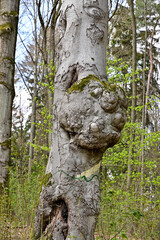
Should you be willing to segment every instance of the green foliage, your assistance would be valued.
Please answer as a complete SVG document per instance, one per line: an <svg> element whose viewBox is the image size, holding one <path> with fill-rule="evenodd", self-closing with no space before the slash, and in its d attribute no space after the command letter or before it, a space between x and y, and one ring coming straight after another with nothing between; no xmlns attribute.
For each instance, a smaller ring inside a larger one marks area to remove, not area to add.
<svg viewBox="0 0 160 240"><path fill-rule="evenodd" d="M28 145L32 145L34 147L34 152L35 164L36 164L38 159L39 159L43 160L43 164L46 166L50 149L50 144L52 144L48 142L48 134L51 133L52 135L52 117L53 117L49 112L48 108L42 104L39 104L39 108L40 108L39 114L37 114L36 131L36 135L34 143L32 144L29 142L28 141ZM33 165L32 167L34 170L35 172L34 163L33 161Z"/></svg>
<svg viewBox="0 0 160 240"><path fill-rule="evenodd" d="M0 239L6 240L10 239L11 233L11 229L9 228L8 219L10 214L9 205L9 201L8 188L2 189L4 190L0 189L1 190L0 199ZM2 187L1 185L0 187Z"/></svg>
<svg viewBox="0 0 160 240"><path fill-rule="evenodd" d="M15 239L13 240L26 239L30 235L29 231L34 220L35 210L36 210L42 185L50 184L49 178L51 174L45 175L45 169L50 149L50 145L48 141L48 134L52 132L52 114L49 113L48 107L44 99L37 97L37 122L31 123L29 118L25 124L24 120L24 116L21 108L14 105L13 110L13 122L11 144L11 163L9 169L10 178L9 189L9 194L5 194L1 200L0 198L0 239L4 240ZM53 93L54 89L54 84L53 84L55 68L51 62L48 67L50 70L49 76L45 78L46 82L38 84L42 92L49 93ZM35 141L32 145L34 148L34 159L32 165L32 170L30 175L28 175L29 149L30 145L29 141L30 137L30 130L31 124L35 124L36 128L36 134ZM2 147L6 147L11 142L1 142Z"/></svg>
<svg viewBox="0 0 160 240"><path fill-rule="evenodd" d="M30 226L34 221L35 211L37 207L37 203L39 199L39 195L41 188L41 175L44 170L42 166L40 171L34 172L28 179L28 173L22 174L19 170L18 164L16 167L11 167L10 170L9 196L8 193L8 189L5 190L5 195L4 193L2 198L0 195L0 240L8 240L28 239L30 232Z"/></svg>
<svg viewBox="0 0 160 240"><path fill-rule="evenodd" d="M48 159L50 148L51 143L49 137L52 133L52 124L53 126L52 120L53 116L52 112L53 106L52 101L53 103L54 83L55 69L55 65L53 65L53 61L51 60L48 66L44 66L44 64L40 64L42 67L47 68L48 73L49 74L45 76L45 78L43 82L42 81L38 83L38 86L41 92L41 97L37 97L36 100L37 109L36 118L36 122L30 124L35 124L36 131L35 136L34 143L32 143L28 142L29 147L31 144L34 149L34 159L32 166L32 171L36 171L37 167L37 163L38 159L42 159L40 160L43 161L43 165L46 166ZM51 107L49 103L49 101L51 103Z"/></svg>
<svg viewBox="0 0 160 240"><path fill-rule="evenodd" d="M28 177L28 173L27 173L23 175L21 173L17 172L17 168L12 168L10 171L10 195L11 203L13 218L14 223L16 224L16 223L22 226L28 224L30 224L33 220L36 207L39 196L40 189L41 175L41 171L39 171L39 174L34 172L30 177L29 179Z"/></svg>
<svg viewBox="0 0 160 240"><path fill-rule="evenodd" d="M124 63L121 57L120 59L112 58L108 57L107 60L107 64L106 69L108 77L108 81L111 83L118 83L116 84L124 83L122 84L128 83L131 77L131 74L129 72L129 67L127 63L125 61ZM124 72L124 71L126 71L125 75Z"/></svg>
<svg viewBox="0 0 160 240"><path fill-rule="evenodd" d="M129 108L128 111L128 121L123 130L121 138L118 144L111 148L107 149L103 157L102 165L101 188L101 209L97 226L98 239L138 239L148 240L153 239L158 239L159 235L160 195L160 182L159 173L160 165L159 158L160 154L159 150L160 138L159 139L160 131L151 131L147 128L143 130L141 120L131 124L130 119L131 102L130 91L128 91ZM120 59L108 59L107 72L109 82L116 82L118 85L123 86L131 82L133 71ZM131 171L130 176L131 180L131 184L128 189L127 179L128 175L128 163L130 155L129 148L133 149L130 162L131 166ZM135 110L141 116L144 106L142 105L138 105ZM152 101L150 101L150 109L154 109L156 98L152 97ZM145 155L144 163L142 163L142 150L144 151ZM129 136L134 133L134 140ZM136 74L141 74L141 71L137 70Z"/></svg>
<svg viewBox="0 0 160 240"><path fill-rule="evenodd" d="M101 186L102 193L100 221L102 222L102 226L98 223L98 228L102 228L106 235L107 236L114 236L117 232L120 237L122 232L135 238L136 239L152 239L150 238L158 239L159 233L158 227L160 210L160 203L159 199L160 187L160 180L157 169L160 169L160 164L157 158L149 158L149 152L156 153L160 142L159 136L159 132L148 133L147 131L142 130L140 124L135 124L133 126L129 123L127 123L123 131L121 141L112 148L109 148L104 155L103 160L103 166ZM129 190L127 187L127 167L129 151L129 145L132 144L135 150L133 153L134 157L134 161L132 161L132 168L133 170L131 174L132 182ZM144 166L144 177L142 180L142 174L141 170L142 164L140 160L142 147L144 147L146 152L146 156ZM136 138L134 142L130 142L129 129L134 127ZM145 140L142 146L140 139L140 133L145 134ZM143 194L141 194L141 186L143 186Z"/></svg>

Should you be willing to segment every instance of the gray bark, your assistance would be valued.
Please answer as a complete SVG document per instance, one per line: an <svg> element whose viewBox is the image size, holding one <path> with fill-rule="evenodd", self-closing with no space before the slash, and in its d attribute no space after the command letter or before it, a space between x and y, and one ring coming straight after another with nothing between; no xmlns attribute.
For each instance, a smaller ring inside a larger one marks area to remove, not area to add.
<svg viewBox="0 0 160 240"><path fill-rule="evenodd" d="M52 147L45 175L43 179L43 184L38 207L35 218L34 233L33 239L47 239L62 240L67 239L90 240L94 239L94 232L99 211L100 205L99 172L100 165L103 153L106 148L115 145L120 137L120 133L126 121L125 111L127 103L123 90L106 82L106 0L95 0L97 1L89 0L80 1L74 0L63 0L61 15L59 22L59 41L57 49L57 71L55 79L55 83L53 125Z"/></svg>
<svg viewBox="0 0 160 240"><path fill-rule="evenodd" d="M12 106L14 95L14 70L15 52L15 48L17 32L18 14L19 4L19 0L0 0L0 193L6 185L8 178L8 167L10 159L10 146L11 128L12 110Z"/></svg>

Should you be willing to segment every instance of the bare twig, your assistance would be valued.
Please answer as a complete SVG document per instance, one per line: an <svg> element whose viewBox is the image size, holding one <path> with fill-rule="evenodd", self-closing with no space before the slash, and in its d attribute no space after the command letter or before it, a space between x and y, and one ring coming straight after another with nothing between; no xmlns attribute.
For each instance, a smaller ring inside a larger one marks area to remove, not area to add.
<svg viewBox="0 0 160 240"><path fill-rule="evenodd" d="M19 67L18 68L18 64L16 62L16 66L18 70L23 81L25 86L27 89L27 90L31 97L32 97L32 95L28 86L27 85L22 73Z"/></svg>
<svg viewBox="0 0 160 240"><path fill-rule="evenodd" d="M34 60L30 52L26 46L22 38L21 37L21 36L18 32L18 35L24 47L31 58L31 59L34 64Z"/></svg>
<svg viewBox="0 0 160 240"><path fill-rule="evenodd" d="M113 18L117 11L119 3L119 0L117 0L116 6L114 11L112 15L109 19L110 22L112 18Z"/></svg>

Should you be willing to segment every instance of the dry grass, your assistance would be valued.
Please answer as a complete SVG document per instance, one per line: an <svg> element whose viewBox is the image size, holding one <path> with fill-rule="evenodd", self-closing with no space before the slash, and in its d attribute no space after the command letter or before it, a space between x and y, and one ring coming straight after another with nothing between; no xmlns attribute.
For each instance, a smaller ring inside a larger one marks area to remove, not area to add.
<svg viewBox="0 0 160 240"><path fill-rule="evenodd" d="M18 226L17 227L10 225L12 224L6 224L8 225L4 227L3 225L3 228L1 224L0 229L0 240L29 240L30 233L31 231L31 227L25 226L22 227Z"/></svg>

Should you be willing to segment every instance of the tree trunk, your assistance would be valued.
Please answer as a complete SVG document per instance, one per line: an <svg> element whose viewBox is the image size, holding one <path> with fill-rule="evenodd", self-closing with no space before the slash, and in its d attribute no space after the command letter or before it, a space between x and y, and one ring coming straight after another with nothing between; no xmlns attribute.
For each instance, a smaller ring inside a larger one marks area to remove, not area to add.
<svg viewBox="0 0 160 240"><path fill-rule="evenodd" d="M30 144L31 142L29 150L29 158L28 171L28 175L30 175L31 174L32 162L34 158L34 148L32 144L34 144L35 140L36 124L36 108L37 110L36 104L38 91L37 88L37 62L38 58L37 56L38 52L37 54L37 49L36 44L38 43L35 43L35 53L34 70L34 81L33 86L32 103L32 107L31 122L30 139Z"/></svg>
<svg viewBox="0 0 160 240"><path fill-rule="evenodd" d="M0 0L0 194L7 185L8 179L8 168L10 160L10 146L11 128L12 110L12 106L14 95L14 71L15 51L17 31L18 18L19 6L19 0L8 0L4 1Z"/></svg>
<svg viewBox="0 0 160 240"><path fill-rule="evenodd" d="M146 67L146 61L147 45L147 0L145 0L144 3L144 10L145 26L145 44L144 51L143 68L143 98L142 103L144 107L143 106L142 113L142 129L145 130L145 98L145 93L146 79L145 75ZM142 148L141 153L141 210L143 210L143 203L142 199L143 195L143 191L144 185L143 187L144 175L144 160L145 155L144 142L144 135L142 130L141 139L141 144Z"/></svg>
<svg viewBox="0 0 160 240"><path fill-rule="evenodd" d="M134 1L132 0L128 0L128 5L129 3L131 17L132 27L132 68L134 75L133 73L132 81L132 85L131 83L132 89L132 100L131 117L131 124L134 124L136 119L136 100L137 94L136 77L136 57L137 53L136 42L136 22L134 10ZM131 183L131 170L132 172L131 165L133 148L132 144L134 140L134 135L133 128L132 126L130 137L129 155L128 160L128 167L127 184L127 188L129 188Z"/></svg>
<svg viewBox="0 0 160 240"><path fill-rule="evenodd" d="M35 45L34 56L34 79L33 86L32 101L32 105L31 122L30 139L29 157L28 174L29 176L31 173L32 162L34 158L34 149L33 145L35 141L36 123L36 105L38 92L37 87L37 74L38 56L38 48L37 43L38 45L37 34L37 23L36 8L36 4L34 0L33 1L33 5L34 13L33 18L34 16L34 29L35 33L34 40Z"/></svg>
<svg viewBox="0 0 160 240"><path fill-rule="evenodd" d="M54 67L55 65L55 47L56 45L55 32L57 20L60 13L61 5L62 5L61 0L54 2L56 7L56 8L53 6L54 11L53 12L50 26L47 30L47 47L48 53L47 60L48 66L52 61L52 66L50 67ZM53 102L54 94L52 90L50 88L48 91L48 105L49 115L53 115ZM55 69L54 71L50 69L48 75L53 74L52 77L50 75L48 79L49 86L53 85L54 83L55 73ZM50 146L52 139L52 134L50 131L48 134L48 140L49 146ZM52 124L52 120L50 118L49 121L49 129Z"/></svg>
<svg viewBox="0 0 160 240"><path fill-rule="evenodd" d="M153 29L151 36L150 47L149 51L150 59L150 67L148 77L147 85L146 94L145 109L145 118L144 120L146 126L147 120L147 112L149 97L150 86L151 78L153 70L153 55L152 51L153 45L154 36L156 27L160 18L158 17L154 26Z"/></svg>
<svg viewBox="0 0 160 240"><path fill-rule="evenodd" d="M45 90L44 95L45 93L45 107L47 107L50 116L51 115L53 114L53 92L50 88L51 84L51 82L54 82L54 73L56 72L52 72L53 73L53 77L50 76L51 72L48 66L51 64L51 60L52 62L54 67L55 59L55 29L57 20L59 16L61 5L61 0L56 0L52 1L52 9L50 13L47 13L48 15L46 24L43 18L43 15L41 11L41 4L42 4L41 0L35 2L37 3L38 17L41 25L42 41L42 45L41 49L42 53L43 71L42 77L43 81L46 81L46 77L47 75L47 80L48 86ZM48 135L48 136L46 140L46 146L50 146L52 137L52 134L49 130ZM50 117L48 120L48 129L50 129L51 123Z"/></svg>
<svg viewBox="0 0 160 240"><path fill-rule="evenodd" d="M106 0L101 0L97 1L89 0L80 1L74 0L64 0L62 4L61 16L59 22L59 41L57 49L57 71L55 79L55 83L53 125L52 147L40 196L39 205L36 213L33 239L47 239L62 240L67 239L90 240L94 239L94 232L100 206L99 171L102 156L105 149L114 145L119 139L121 130L125 123L125 119L126 99L123 90L106 82Z"/></svg>

